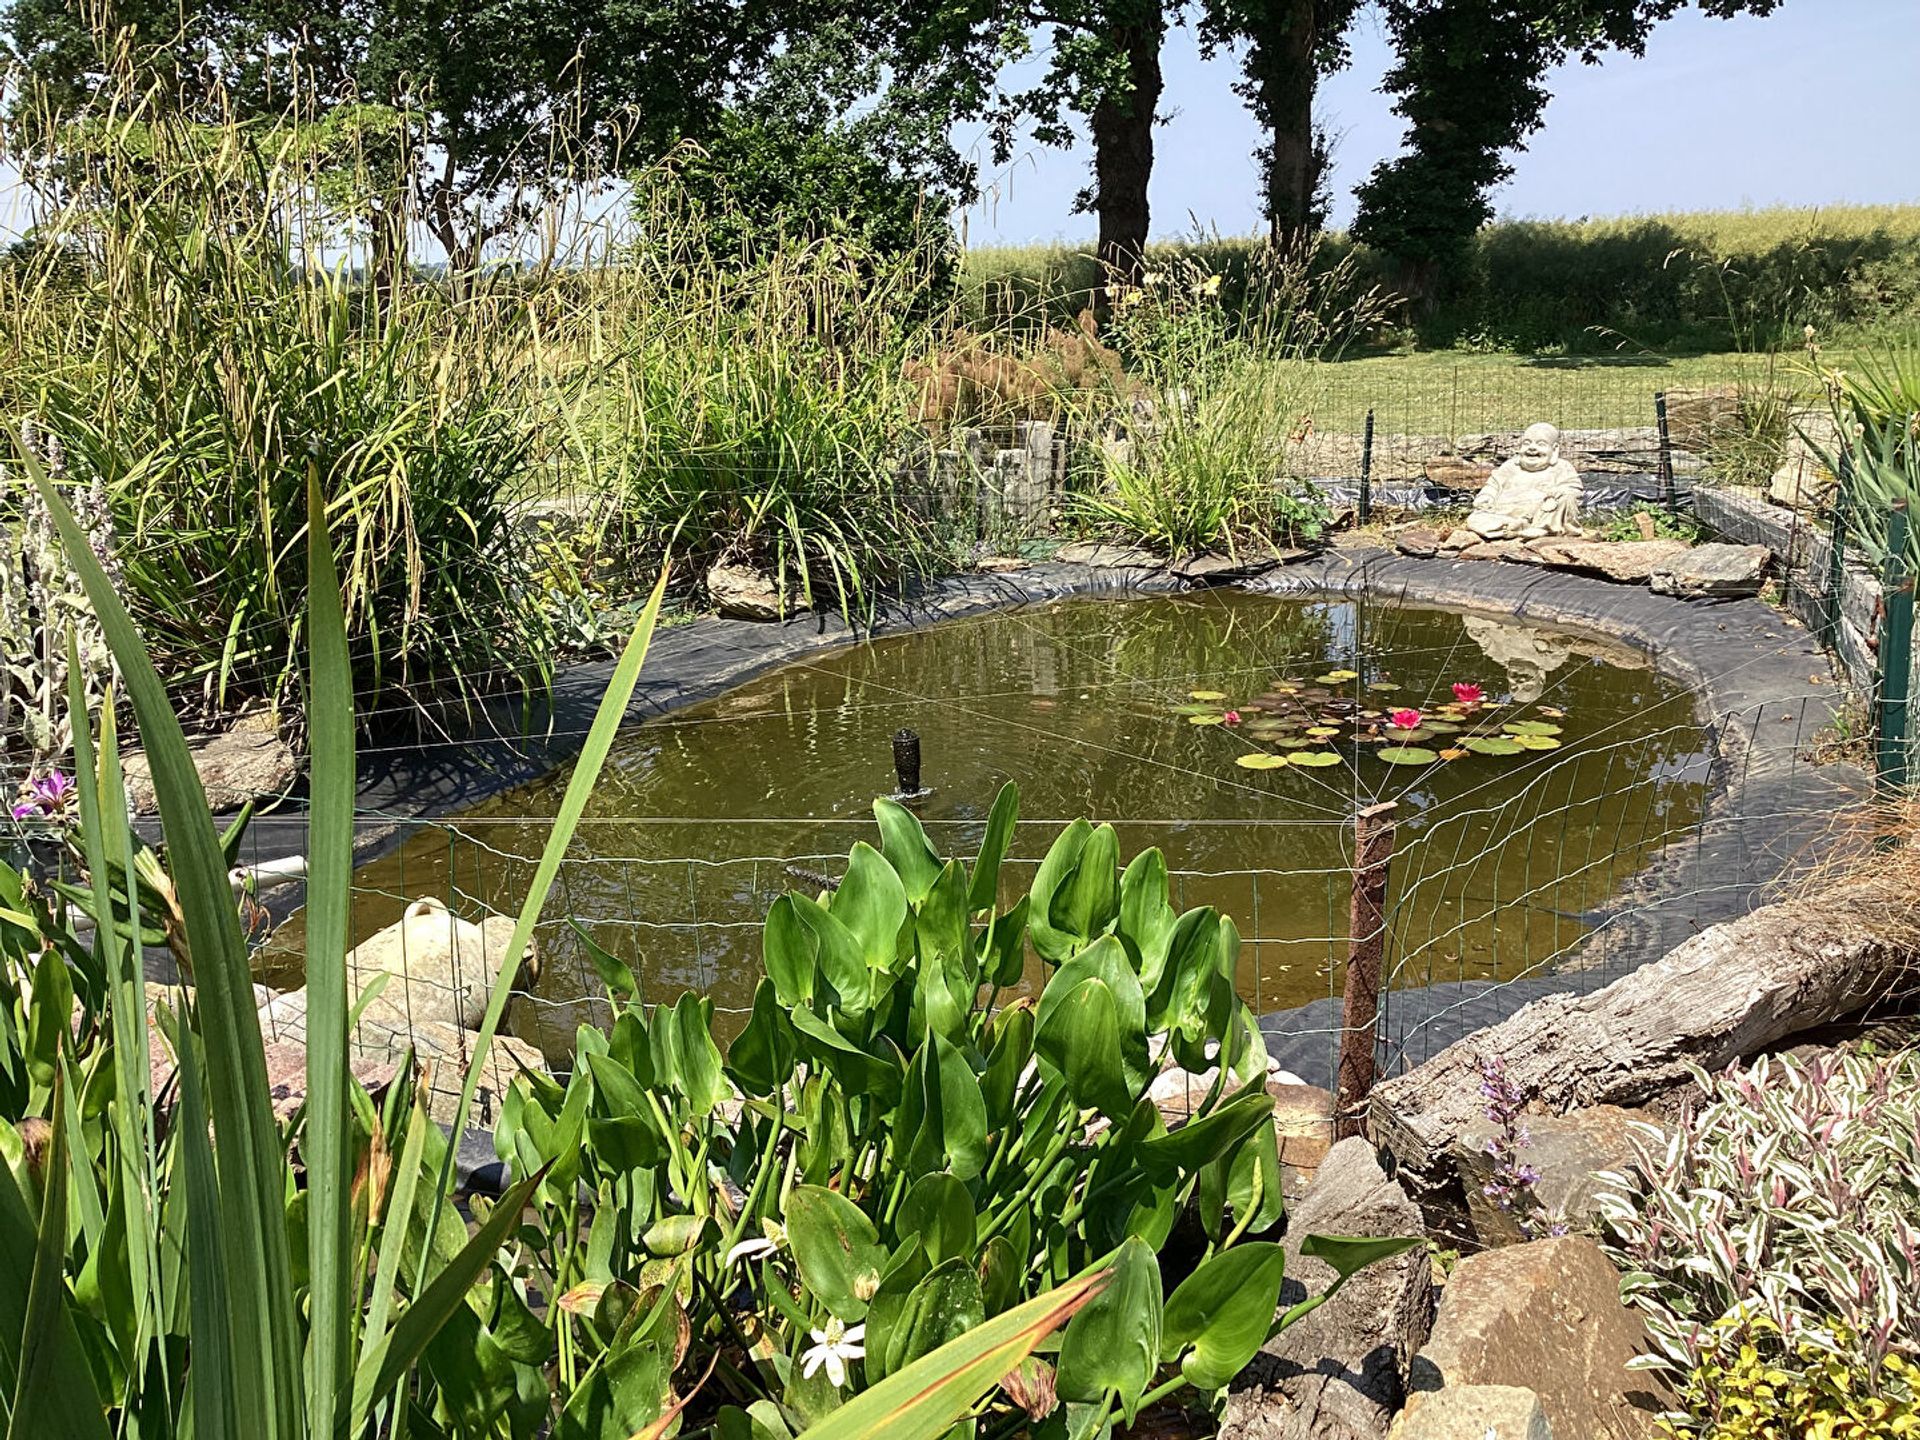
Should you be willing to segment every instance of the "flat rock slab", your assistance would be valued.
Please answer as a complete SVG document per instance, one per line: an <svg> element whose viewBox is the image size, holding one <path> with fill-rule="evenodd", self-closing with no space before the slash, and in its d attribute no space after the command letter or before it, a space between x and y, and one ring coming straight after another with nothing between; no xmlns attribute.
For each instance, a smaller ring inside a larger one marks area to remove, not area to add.
<svg viewBox="0 0 1920 1440"><path fill-rule="evenodd" d="M1553 1432L1537 1394L1527 1388L1503 1385L1462 1385L1415 1397L1392 1425L1388 1440L1553 1440Z"/></svg>
<svg viewBox="0 0 1920 1440"><path fill-rule="evenodd" d="M1381 1440L1402 1403L1411 1357L1426 1337L1432 1314L1432 1268L1422 1246L1361 1271L1332 1299L1268 1342L1232 1385L1220 1423L1220 1440ZM1419 1208L1384 1174L1369 1143L1355 1136L1332 1147L1307 1193L1290 1206L1286 1239L1286 1278L1279 1302L1283 1309L1321 1292L1335 1279L1327 1263L1300 1255L1300 1240L1312 1233L1346 1236L1422 1236Z"/></svg>
<svg viewBox="0 0 1920 1440"><path fill-rule="evenodd" d="M1639 1109L1604 1104L1571 1111L1563 1115L1544 1114L1523 1116L1525 1143L1518 1161L1537 1170L1540 1178L1532 1188L1539 1220L1565 1220L1578 1230L1597 1212L1596 1196L1606 1187L1596 1177L1600 1172L1629 1170L1636 1158L1635 1123L1652 1123L1652 1116ZM1522 1243L1530 1238L1520 1216L1495 1204L1484 1191L1494 1175L1494 1164L1487 1148L1500 1129L1483 1117L1468 1126L1453 1145L1453 1159L1465 1190L1471 1224L1480 1243L1489 1247Z"/></svg>
<svg viewBox="0 0 1920 1440"><path fill-rule="evenodd" d="M1691 548L1684 541L1655 539L1628 541L1572 540L1540 540L1531 544L1542 564L1597 576L1621 584L1646 584L1656 569L1671 565Z"/></svg>
<svg viewBox="0 0 1920 1440"><path fill-rule="evenodd" d="M775 622L807 608L796 596L783 596L772 577L751 567L732 565L716 565L707 573L706 586L709 597L722 617L759 622Z"/></svg>
<svg viewBox="0 0 1920 1440"><path fill-rule="evenodd" d="M207 795L209 804L216 813L237 810L249 802L273 801L287 792L300 773L302 763L283 739L271 729L243 727L218 735L189 741L189 753ZM157 814L158 807L147 757L137 750L124 757L124 770L129 802L137 815Z"/></svg>
<svg viewBox="0 0 1920 1440"><path fill-rule="evenodd" d="M1100 542L1073 542L1060 548L1053 557L1057 563L1086 566L1097 569L1118 569L1123 568L1160 569L1166 566L1166 558L1146 548Z"/></svg>
<svg viewBox="0 0 1920 1440"><path fill-rule="evenodd" d="M1584 1236L1567 1236L1484 1252L1461 1261L1447 1282L1432 1334L1413 1362L1412 1386L1417 1391L1443 1391L1461 1386L1515 1386L1534 1390L1555 1436L1620 1440L1656 1436L1655 1416L1670 1403L1649 1372L1628 1369L1627 1362L1647 1348L1644 1327L1619 1299L1620 1275L1596 1244Z"/></svg>
<svg viewBox="0 0 1920 1440"><path fill-rule="evenodd" d="M1654 592L1684 599L1732 599L1756 596L1764 583L1772 556L1766 546L1714 543L1697 546L1651 571L1650 584Z"/></svg>

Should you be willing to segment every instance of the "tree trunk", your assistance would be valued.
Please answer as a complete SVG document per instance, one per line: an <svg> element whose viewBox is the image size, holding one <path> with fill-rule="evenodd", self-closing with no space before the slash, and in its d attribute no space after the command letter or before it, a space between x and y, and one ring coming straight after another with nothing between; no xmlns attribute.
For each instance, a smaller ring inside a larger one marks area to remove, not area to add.
<svg viewBox="0 0 1920 1440"><path fill-rule="evenodd" d="M1094 205L1098 219L1098 258L1122 284L1139 282L1150 220L1148 189L1153 160L1153 129L1163 85L1160 51L1165 31L1164 9L1155 4L1139 23L1115 37L1127 55L1128 86L1124 91L1107 93L1094 107L1089 120L1094 150Z"/></svg>
<svg viewBox="0 0 1920 1440"><path fill-rule="evenodd" d="M1275 245L1290 244L1318 228L1314 200L1319 177L1312 109L1318 81L1316 0L1279 0L1272 30L1256 38L1245 63L1256 114L1270 132L1265 159L1264 189L1270 236Z"/></svg>

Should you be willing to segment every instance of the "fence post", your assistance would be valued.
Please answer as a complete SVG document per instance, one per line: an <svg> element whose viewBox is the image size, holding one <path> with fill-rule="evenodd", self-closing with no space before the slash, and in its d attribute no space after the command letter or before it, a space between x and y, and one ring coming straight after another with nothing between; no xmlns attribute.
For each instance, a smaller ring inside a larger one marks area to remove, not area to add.
<svg viewBox="0 0 1920 1440"><path fill-rule="evenodd" d="M1852 465L1850 452L1843 450L1839 459L1834 497L1830 517L1828 569L1822 641L1830 651L1834 651L1842 613L1845 579L1845 533L1850 520ZM1789 586L1791 582L1791 556L1789 556Z"/></svg>
<svg viewBox="0 0 1920 1440"><path fill-rule="evenodd" d="M1365 1106L1375 1079L1378 1003L1385 948L1385 902L1395 833L1393 801L1362 809L1356 816L1349 949L1345 978L1342 1036L1336 1083L1335 1134L1342 1139L1365 1133Z"/></svg>
<svg viewBox="0 0 1920 1440"><path fill-rule="evenodd" d="M1364 526L1370 523L1372 513L1371 472L1375 425L1375 411L1370 406L1365 416L1357 508L1357 524Z"/></svg>
<svg viewBox="0 0 1920 1440"><path fill-rule="evenodd" d="M1913 580L1908 570L1906 553L1909 519L1905 502L1895 502L1890 508L1887 529L1887 550L1883 573L1883 599L1884 615L1878 649L1880 677L1878 740L1876 758L1876 778L1882 795L1906 788L1908 763L1907 746L1913 616Z"/></svg>
<svg viewBox="0 0 1920 1440"><path fill-rule="evenodd" d="M1654 400L1657 434L1657 472L1665 505L1670 512L1677 513L1678 508L1673 469L1671 440L1666 391L1655 391Z"/></svg>

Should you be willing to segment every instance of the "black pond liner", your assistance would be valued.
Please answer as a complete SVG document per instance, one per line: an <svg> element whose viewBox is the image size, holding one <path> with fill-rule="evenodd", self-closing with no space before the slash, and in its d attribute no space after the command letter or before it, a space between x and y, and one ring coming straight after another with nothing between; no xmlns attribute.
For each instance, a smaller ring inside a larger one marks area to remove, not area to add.
<svg viewBox="0 0 1920 1440"><path fill-rule="evenodd" d="M1644 651L1658 668L1692 687L1714 752L1712 795L1696 837L1666 848L1597 919L1598 928L1551 970L1513 980L1448 982L1390 992L1383 1002L1390 1029L1432 1047L1503 1019L1540 995L1596 990L1700 930L1753 909L1786 872L1808 861L1835 816L1868 798L1870 781L1851 764L1811 765L1800 751L1829 720L1838 693L1827 658L1812 636L1760 601L1685 601L1579 574L1495 562L1413 558L1378 549L1332 549L1235 584L1243 590L1298 598L1366 596L1382 601L1480 612L1597 632ZM871 627L854 627L839 616L811 614L772 624L707 617L659 632L625 720L631 725L713 697L780 665L880 635L906 633L950 620L1070 597L1178 592L1196 588L1165 571L1040 562L1015 572L945 576L882 606ZM421 822L445 817L550 771L577 753L612 670L610 660L566 666L531 714L517 697L432 716L450 738L411 744L368 743L360 758L357 806L377 819L356 835L357 862L387 852ZM1339 1001L1326 999L1260 1018L1270 1052L1281 1066L1311 1083L1329 1085ZM305 851L306 817L298 811L255 818L242 857L255 863ZM494 1190L505 1176L487 1134L464 1136L458 1161L464 1182L481 1194ZM274 891L271 908L280 916L301 902L300 885ZM1422 1057L1389 1045L1387 1074Z"/></svg>

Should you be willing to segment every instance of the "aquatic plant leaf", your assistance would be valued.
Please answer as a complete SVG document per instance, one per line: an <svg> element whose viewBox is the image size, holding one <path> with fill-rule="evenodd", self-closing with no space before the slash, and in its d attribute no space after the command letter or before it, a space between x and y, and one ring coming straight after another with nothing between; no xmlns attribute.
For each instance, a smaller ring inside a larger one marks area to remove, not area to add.
<svg viewBox="0 0 1920 1440"><path fill-rule="evenodd" d="M1225 692L1214 690L1197 689L1190 692L1190 698L1195 701L1216 702L1223 701L1228 698Z"/></svg>
<svg viewBox="0 0 1920 1440"><path fill-rule="evenodd" d="M1335 669L1315 678L1321 683L1328 684L1341 684L1358 678L1358 673L1349 669Z"/></svg>
<svg viewBox="0 0 1920 1440"><path fill-rule="evenodd" d="M1194 725L1219 725L1224 719L1224 713L1216 710L1210 710L1201 713L1189 715L1187 719L1188 723Z"/></svg>
<svg viewBox="0 0 1920 1440"><path fill-rule="evenodd" d="M1311 750L1293 754L1289 758L1290 765L1314 768L1324 768L1341 763L1341 756L1336 752L1324 750Z"/></svg>
<svg viewBox="0 0 1920 1440"><path fill-rule="evenodd" d="M1473 736L1462 742L1466 749L1478 754L1494 756L1509 756L1522 753L1525 748L1512 738L1488 736Z"/></svg>
<svg viewBox="0 0 1920 1440"><path fill-rule="evenodd" d="M1384 693L1397 691L1404 687L1396 682L1386 681L1369 682L1366 688L1371 691Z"/></svg>
<svg viewBox="0 0 1920 1440"><path fill-rule="evenodd" d="M1324 738L1339 735L1342 727L1326 725L1308 726L1305 732L1308 736Z"/></svg>
<svg viewBox="0 0 1920 1440"><path fill-rule="evenodd" d="M1502 727L1507 733L1517 736L1555 736L1562 733L1562 727L1539 721L1521 721L1507 723Z"/></svg>
<svg viewBox="0 0 1920 1440"><path fill-rule="evenodd" d="M1288 756L1261 752L1253 752L1236 757L1235 763L1242 768L1250 770L1269 770L1284 767L1288 762Z"/></svg>
<svg viewBox="0 0 1920 1440"><path fill-rule="evenodd" d="M864 1318L888 1257L869 1218L851 1200L820 1186L795 1184L787 1199L784 1215L790 1244L804 1284L834 1316L849 1324Z"/></svg>
<svg viewBox="0 0 1920 1440"><path fill-rule="evenodd" d="M1539 735L1526 734L1515 737L1516 742L1526 750L1542 751L1560 748L1562 742L1552 737Z"/></svg>
<svg viewBox="0 0 1920 1440"><path fill-rule="evenodd" d="M1062 1398L1099 1402L1110 1390L1118 1393L1124 1417L1130 1425L1137 1406L1159 1363L1163 1307L1159 1263L1155 1251L1137 1236L1127 1239L1115 1256L1111 1284L1080 1311L1062 1337L1057 1379Z"/></svg>
<svg viewBox="0 0 1920 1440"><path fill-rule="evenodd" d="M1438 752L1442 761L1450 761L1463 758L1471 752L1461 747L1448 747Z"/></svg>
<svg viewBox="0 0 1920 1440"><path fill-rule="evenodd" d="M1427 738L1433 733L1427 726L1400 727L1388 726L1384 728L1384 733L1389 743L1408 744Z"/></svg>
<svg viewBox="0 0 1920 1440"><path fill-rule="evenodd" d="M1389 746L1378 751L1379 758L1390 764L1399 765L1422 765L1432 763L1439 758L1437 752L1427 748L1402 746Z"/></svg>
<svg viewBox="0 0 1920 1440"><path fill-rule="evenodd" d="M1458 724L1442 720L1425 719L1422 728L1431 733L1438 734L1458 734L1462 727Z"/></svg>
<svg viewBox="0 0 1920 1440"><path fill-rule="evenodd" d="M1181 716L1216 714L1220 713L1219 706L1215 704L1201 703L1183 703L1172 707L1172 713Z"/></svg>
<svg viewBox="0 0 1920 1440"><path fill-rule="evenodd" d="M989 814L986 830L970 877L968 899L969 910L977 912L994 908L997 902L999 869L1011 842L1018 814L1018 787L1012 782L1006 782L998 793ZM1021 924L1024 931L1024 911Z"/></svg>
<svg viewBox="0 0 1920 1440"><path fill-rule="evenodd" d="M1238 1244L1209 1258L1180 1284L1166 1302L1162 1338L1163 1355L1177 1355L1191 1346L1193 1351L1181 1360L1182 1374L1201 1391L1216 1390L1231 1381L1265 1343L1277 1306L1284 1274L1285 1256L1281 1246L1268 1241Z"/></svg>

